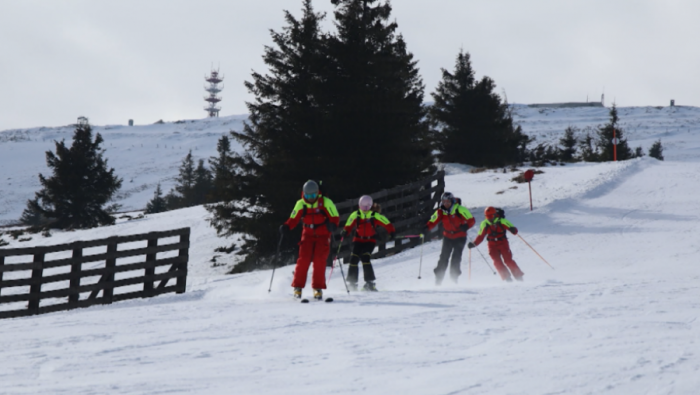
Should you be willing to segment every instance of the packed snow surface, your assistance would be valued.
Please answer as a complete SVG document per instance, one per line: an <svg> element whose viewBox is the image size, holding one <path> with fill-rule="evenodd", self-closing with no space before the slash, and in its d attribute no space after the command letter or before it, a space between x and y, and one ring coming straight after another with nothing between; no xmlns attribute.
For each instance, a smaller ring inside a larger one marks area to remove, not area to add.
<svg viewBox="0 0 700 395"><path fill-rule="evenodd" d="M0 321L0 394L10 394L478 394L697 394L700 388L700 274L699 257L700 175L700 108L622 108L620 120L629 124L629 145L647 148L660 137L665 147L666 161L645 158L613 163L583 163L541 168L531 185L534 210L530 211L527 185L510 181L518 173L498 171L469 173L464 166L448 165L447 189L458 195L480 223L486 205L505 207L507 218L519 228L521 237L510 236L511 249L526 278L523 283L505 283L493 274L485 245L464 254L460 282L435 286L433 273L442 243L437 241L374 262L379 293L346 292L337 266L325 294L336 302L300 304L291 299L292 266L276 269L270 293L271 270L226 276L232 257L218 257L224 266L212 267L213 249L231 242L218 238L206 222L207 213L201 206L121 221L117 225L85 231L55 232L49 238L38 234L23 242L2 236L13 247L51 244L191 226L192 232L187 292L69 311ZM122 200L133 208L142 207L151 195L154 183L175 175L177 165L190 147L202 157L213 155L217 137L238 120L220 118L214 131L197 130L205 121L194 121L194 131L168 132L163 125L98 130L104 135L110 164L146 189ZM556 141L570 124L582 128L607 122L607 109L522 109L516 111L526 133L537 135L539 141ZM0 142L3 178L12 173L19 191L37 188L7 169L31 154L42 160L43 151L52 148L49 140L62 135L55 129L25 131L28 139ZM25 203L4 195L9 186L3 185L2 208L17 218ZM162 139L181 147L157 155ZM553 268L547 265L525 242L534 248ZM32 164L34 174L47 171ZM140 168L151 159L151 168Z"/></svg>

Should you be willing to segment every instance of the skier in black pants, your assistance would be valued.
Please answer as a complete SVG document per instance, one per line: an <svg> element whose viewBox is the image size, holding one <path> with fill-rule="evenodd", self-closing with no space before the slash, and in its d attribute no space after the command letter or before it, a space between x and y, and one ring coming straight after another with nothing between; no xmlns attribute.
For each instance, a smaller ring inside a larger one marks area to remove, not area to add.
<svg viewBox="0 0 700 395"><path fill-rule="evenodd" d="M341 234L344 236L351 233L356 226L357 230L353 240L353 247L347 279L349 288L354 291L357 290L357 285L359 274L359 262L362 262L363 271L365 282L362 290L369 291L376 291L375 280L376 279L370 258L376 244L375 238L376 234L376 226L381 226L387 231L392 239L395 237L395 229L388 219L377 212L373 210L373 200L369 195L363 195L359 201L359 210L352 213L349 217Z"/></svg>
<svg viewBox="0 0 700 395"><path fill-rule="evenodd" d="M453 194L448 191L442 194L441 205L431 218L422 231L426 234L440 222L443 226L443 240L442 249L437 267L434 270L436 278L436 285L441 285L451 256L450 275L453 282L457 283L461 270L460 266L462 254L467 238L467 230L475 225L475 220L467 208L458 203Z"/></svg>

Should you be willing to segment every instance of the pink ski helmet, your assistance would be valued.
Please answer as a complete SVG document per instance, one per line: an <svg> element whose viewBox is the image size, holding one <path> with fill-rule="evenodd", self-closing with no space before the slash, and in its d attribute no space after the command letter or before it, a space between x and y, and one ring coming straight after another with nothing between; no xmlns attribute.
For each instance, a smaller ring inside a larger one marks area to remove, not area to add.
<svg viewBox="0 0 700 395"><path fill-rule="evenodd" d="M371 196L367 195L363 195L359 200L359 206L360 210L364 211L368 211L372 208L373 202L373 200Z"/></svg>

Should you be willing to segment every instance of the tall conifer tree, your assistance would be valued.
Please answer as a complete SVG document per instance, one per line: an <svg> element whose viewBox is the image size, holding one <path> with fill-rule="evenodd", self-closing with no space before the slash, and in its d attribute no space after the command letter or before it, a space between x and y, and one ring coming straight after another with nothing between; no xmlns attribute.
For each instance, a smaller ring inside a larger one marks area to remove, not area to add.
<svg viewBox="0 0 700 395"><path fill-rule="evenodd" d="M230 200L211 208L215 214L211 222L221 236L241 232L250 236L243 247L252 261L274 251L277 243L277 228L287 217L306 179L322 180L321 191L336 201L415 180L431 170L432 161L427 124L423 120L425 112L422 106L423 87L416 65L401 36L396 35L396 24L387 22L391 11L389 4L375 5L376 0L335 0L338 35L334 36L322 33L319 25L325 15L314 12L310 0L303 0L303 16L299 20L285 11L286 26L279 32L271 32L275 47L266 47L263 58L269 70L267 75L252 73L253 81L245 83L256 100L248 105L250 116L242 132L232 132L232 136L246 148L246 154L234 156L236 192ZM290 247L296 240L288 240Z"/></svg>
<svg viewBox="0 0 700 395"><path fill-rule="evenodd" d="M430 109L429 117L435 129L435 142L442 162L454 162L480 166L499 166L520 161L522 154L518 147L530 140L522 132L520 127L515 127L507 104L494 90L496 86L493 80L486 76L477 82L471 63L469 54L460 51L456 60L454 72L442 69L442 80L433 94L434 104Z"/></svg>
<svg viewBox="0 0 700 395"><path fill-rule="evenodd" d="M328 76L329 86L323 91L324 97L321 102L327 105L330 122L329 128L335 132L326 146L338 165L328 169L324 175L336 191L344 198L413 181L431 171L433 159L429 139L429 130L423 105L424 86L417 67L417 62L408 50L402 35L397 33L398 24L390 21L392 8L389 3L376 0L331 0L336 7L335 14L337 34L329 38L328 50L331 67Z"/></svg>

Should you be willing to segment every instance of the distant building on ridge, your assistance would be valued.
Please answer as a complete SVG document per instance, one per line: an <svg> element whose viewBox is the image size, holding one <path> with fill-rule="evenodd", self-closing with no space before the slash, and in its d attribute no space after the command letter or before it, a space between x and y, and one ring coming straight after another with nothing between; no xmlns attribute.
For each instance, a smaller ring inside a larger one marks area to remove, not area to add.
<svg viewBox="0 0 700 395"><path fill-rule="evenodd" d="M601 102L571 102L557 103L535 104L529 104L528 107L539 108L563 108L586 107L604 107L604 95L601 95Z"/></svg>

